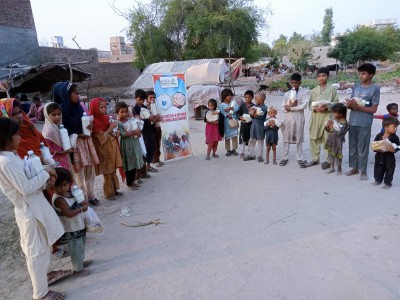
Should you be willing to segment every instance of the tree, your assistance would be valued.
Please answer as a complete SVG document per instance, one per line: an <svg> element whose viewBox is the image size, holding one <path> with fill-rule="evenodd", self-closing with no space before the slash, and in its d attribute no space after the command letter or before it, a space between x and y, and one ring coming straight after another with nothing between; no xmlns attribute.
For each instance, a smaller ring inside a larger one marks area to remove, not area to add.
<svg viewBox="0 0 400 300"><path fill-rule="evenodd" d="M293 32L292 36L289 39L288 43L291 44L297 43L297 42L306 40L306 37L296 32Z"/></svg>
<svg viewBox="0 0 400 300"><path fill-rule="evenodd" d="M325 14L323 20L323 27L321 32L321 36L322 44L327 46L330 45L331 37L333 33L334 28L333 17L333 10L332 8L329 8L325 9Z"/></svg>
<svg viewBox="0 0 400 300"><path fill-rule="evenodd" d="M273 42L273 46L272 50L273 56L277 57L281 61L283 56L287 55L288 51L288 47L287 42L288 41L287 37L282 34L281 34L278 39Z"/></svg>
<svg viewBox="0 0 400 300"><path fill-rule="evenodd" d="M400 50L400 30L392 26L389 26L381 28L362 26L357 26L353 31L349 31L344 35L337 37L337 42L336 46L328 51L328 57L336 58L344 65L355 64L366 61L375 60L386 60L395 52Z"/></svg>
<svg viewBox="0 0 400 300"><path fill-rule="evenodd" d="M294 43L289 44L288 55L290 62L294 64L296 69L299 70L305 70L309 64L309 63L313 58L313 44L311 41L307 40L301 40Z"/></svg>
<svg viewBox="0 0 400 300"><path fill-rule="evenodd" d="M272 51L269 45L265 43L257 43L259 44L254 44L248 52L248 53L246 56L246 61L250 63L257 61L259 58L266 57L271 57L272 55Z"/></svg>

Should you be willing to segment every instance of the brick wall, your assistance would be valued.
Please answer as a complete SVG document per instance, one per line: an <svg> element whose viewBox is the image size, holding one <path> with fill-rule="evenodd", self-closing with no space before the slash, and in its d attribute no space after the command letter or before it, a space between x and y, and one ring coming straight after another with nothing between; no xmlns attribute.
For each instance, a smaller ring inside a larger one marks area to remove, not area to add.
<svg viewBox="0 0 400 300"><path fill-rule="evenodd" d="M30 0L1 0L1 9L0 26L4 26L18 28L32 29L35 30L35 25L31 5Z"/></svg>

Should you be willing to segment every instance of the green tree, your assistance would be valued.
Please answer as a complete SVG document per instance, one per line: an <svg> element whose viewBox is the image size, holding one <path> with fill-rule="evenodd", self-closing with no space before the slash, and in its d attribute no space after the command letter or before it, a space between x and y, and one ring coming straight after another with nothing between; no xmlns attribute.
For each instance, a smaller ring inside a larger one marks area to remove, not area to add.
<svg viewBox="0 0 400 300"><path fill-rule="evenodd" d="M334 28L333 17L333 10L332 8L328 8L326 9L325 10L325 14L323 20L323 27L321 33L321 41L323 45L330 45L331 37L333 33Z"/></svg>
<svg viewBox="0 0 400 300"><path fill-rule="evenodd" d="M285 35L281 34L278 38L278 39L273 42L272 52L274 57L278 57L281 62L283 56L287 55L288 51L288 44L287 46L288 39Z"/></svg>
<svg viewBox="0 0 400 300"><path fill-rule="evenodd" d="M293 32L292 36L290 37L288 42L289 44L293 44L298 42L306 40L306 37L296 32Z"/></svg>
<svg viewBox="0 0 400 300"><path fill-rule="evenodd" d="M357 26L353 31L349 31L344 35L337 37L337 43L335 47L331 48L328 52L328 57L336 58L344 65L355 64L366 61L373 60L387 60L391 55L397 51L400 51L400 30L392 26L389 26L381 28L362 26Z"/></svg>
<svg viewBox="0 0 400 300"><path fill-rule="evenodd" d="M250 63L253 62L257 61L259 58L266 57L271 57L272 55L272 51L269 45L265 43L257 43L259 44L254 44L248 52L246 56L246 61Z"/></svg>
<svg viewBox="0 0 400 300"><path fill-rule="evenodd" d="M313 44L311 41L307 40L301 40L294 43L289 44L288 55L290 62L294 64L296 69L299 70L305 70L309 64L309 62L313 60Z"/></svg>

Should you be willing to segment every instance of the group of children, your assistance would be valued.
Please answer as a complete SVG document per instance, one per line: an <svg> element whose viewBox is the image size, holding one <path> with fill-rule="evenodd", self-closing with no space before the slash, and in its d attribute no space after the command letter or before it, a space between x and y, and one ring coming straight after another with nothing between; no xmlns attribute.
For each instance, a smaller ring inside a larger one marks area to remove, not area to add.
<svg viewBox="0 0 400 300"><path fill-rule="evenodd" d="M355 85L351 97L340 104L336 89L328 85L329 69L324 67L317 70L318 86L310 91L301 86L301 75L297 73L292 74L290 78L290 85L292 89L285 94L282 104L282 111L286 114L282 123L276 118L278 111L276 107L267 108L265 104L266 95L261 92L254 95L254 91L249 90L244 93L244 100L239 106L233 98L234 94L230 89L224 89L221 93L221 103L218 107L216 99L210 99L205 117L206 127L207 160L218 157L217 153L218 142L224 138L225 142L226 156L240 156L244 161L255 160L268 164L270 160L270 153L272 148L273 156L272 160L274 165L278 164L276 157L276 148L279 138L278 132L281 128L283 139L283 151L279 166L285 166L288 162L290 144L296 144L296 157L300 168L305 168L320 164L321 149L324 153L325 161L321 162L321 167L328 175L336 171L338 175L342 175L342 151L346 133L349 132L349 157L351 170L345 173L349 176L361 173L360 180L367 180L367 166L370 143L372 120L379 104L380 96L379 86L371 82L377 68L371 64L365 63L358 68L360 84ZM399 149L395 147L392 152L376 152L374 174L375 184L385 183L384 189L391 188L395 164L394 153ZM386 139L399 146L398 138L395 133L398 125L398 106L395 102L387 106L388 114L374 117L383 120L382 132L376 136L375 141ZM304 112L307 107L311 110L309 133L312 160L308 163L303 157L303 150L305 119ZM255 150L256 143L258 143L258 157ZM248 154L245 155L245 146L248 146ZM347 113L350 109L349 121L347 121ZM267 147L266 153L264 149L264 142Z"/></svg>

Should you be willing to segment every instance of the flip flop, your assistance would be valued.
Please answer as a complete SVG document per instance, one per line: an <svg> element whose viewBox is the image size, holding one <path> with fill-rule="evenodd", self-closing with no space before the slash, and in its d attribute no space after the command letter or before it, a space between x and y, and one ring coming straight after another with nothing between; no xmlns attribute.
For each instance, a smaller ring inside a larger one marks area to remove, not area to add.
<svg viewBox="0 0 400 300"><path fill-rule="evenodd" d="M64 293L54 291L50 290L49 291L44 297L37 299L40 300L57 300L64 299L65 295Z"/></svg>
<svg viewBox="0 0 400 300"><path fill-rule="evenodd" d="M288 160L284 159L280 161L279 165L281 166L285 166L288 162Z"/></svg>
<svg viewBox="0 0 400 300"><path fill-rule="evenodd" d="M48 279L48 284L49 286L57 282L62 279L63 279L72 275L72 271L70 270L60 270L56 271L52 271L54 272L54 276L50 279Z"/></svg>
<svg viewBox="0 0 400 300"><path fill-rule="evenodd" d="M158 171L158 170L152 167L150 167L146 170L149 172L157 173Z"/></svg>

